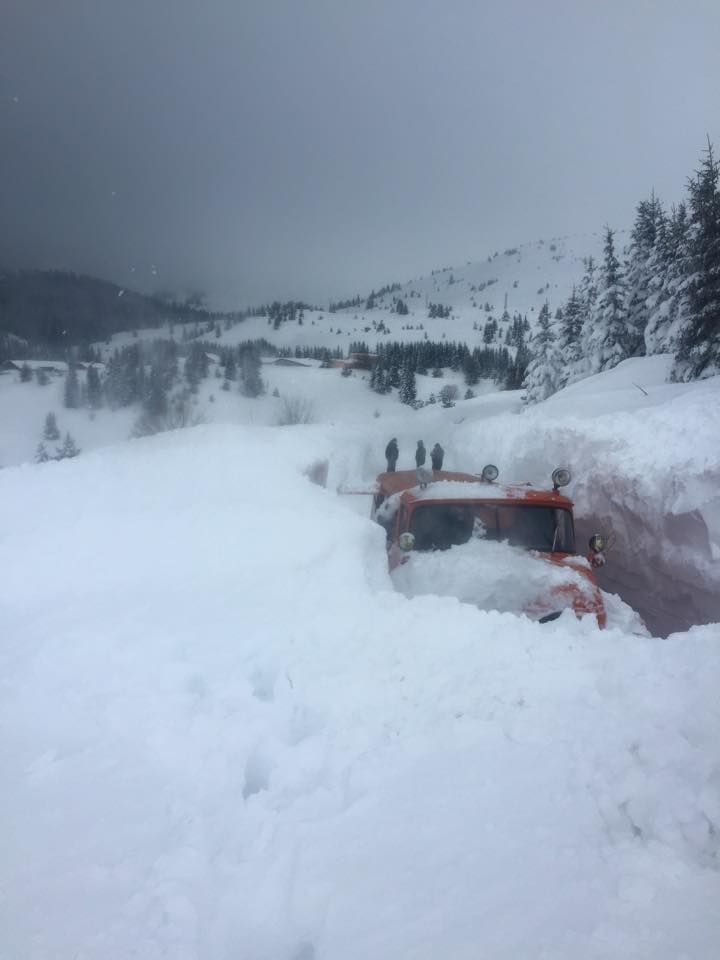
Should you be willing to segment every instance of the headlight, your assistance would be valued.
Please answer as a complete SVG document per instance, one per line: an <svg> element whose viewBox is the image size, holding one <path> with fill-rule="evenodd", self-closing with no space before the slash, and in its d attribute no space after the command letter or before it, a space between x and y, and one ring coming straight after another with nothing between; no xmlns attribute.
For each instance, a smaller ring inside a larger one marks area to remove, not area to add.
<svg viewBox="0 0 720 960"><path fill-rule="evenodd" d="M492 482L497 478L499 474L499 470L495 465L491 464L486 464L483 468L481 476L484 481L488 482Z"/></svg>
<svg viewBox="0 0 720 960"><path fill-rule="evenodd" d="M571 474L569 469L565 468L556 468L552 474L552 481L555 489L566 486L571 482Z"/></svg>
<svg viewBox="0 0 720 960"><path fill-rule="evenodd" d="M398 545L403 552L408 552L413 549L415 542L415 536L410 532L405 532L401 533L398 539Z"/></svg>

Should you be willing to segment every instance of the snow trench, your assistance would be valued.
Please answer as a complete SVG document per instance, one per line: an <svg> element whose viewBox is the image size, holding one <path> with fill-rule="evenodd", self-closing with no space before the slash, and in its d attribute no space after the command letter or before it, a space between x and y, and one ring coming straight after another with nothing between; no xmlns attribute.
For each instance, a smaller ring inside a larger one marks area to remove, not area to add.
<svg viewBox="0 0 720 960"><path fill-rule="evenodd" d="M607 556L607 565L598 571L598 582L603 590L616 594L640 613L653 636L663 636L687 629L693 625L720 621L720 592L710 528L705 516L698 509L678 514L652 514L627 497L621 502L608 491L596 491L591 512L576 518L576 536L582 546L595 531L612 530L616 539Z"/></svg>
<svg viewBox="0 0 720 960"><path fill-rule="evenodd" d="M540 408L522 414L493 417L483 422L464 425L456 434L451 456L462 456L461 450L478 448L494 452L504 479L546 484L553 467L569 465L574 478L567 492L575 505L577 549L582 553L592 532L604 532L614 540L598 582L603 589L617 594L640 613L653 634L665 636L698 624L720 622L720 456L718 452L718 420L714 395L698 391L653 408L589 418L561 416Z"/></svg>

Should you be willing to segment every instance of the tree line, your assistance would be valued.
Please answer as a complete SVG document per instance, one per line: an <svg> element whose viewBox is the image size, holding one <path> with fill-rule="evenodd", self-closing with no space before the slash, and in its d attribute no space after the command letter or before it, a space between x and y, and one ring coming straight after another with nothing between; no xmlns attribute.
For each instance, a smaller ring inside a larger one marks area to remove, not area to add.
<svg viewBox="0 0 720 960"><path fill-rule="evenodd" d="M687 199L666 211L656 195L638 202L629 245L622 260L617 250L614 230L605 226L602 263L588 257L581 282L552 317L549 302L543 305L530 346L532 356L523 383L527 403L540 401L570 383L611 368L629 357L665 353L673 355L671 380L688 381L720 373L720 168L709 139L698 168L687 182Z"/></svg>

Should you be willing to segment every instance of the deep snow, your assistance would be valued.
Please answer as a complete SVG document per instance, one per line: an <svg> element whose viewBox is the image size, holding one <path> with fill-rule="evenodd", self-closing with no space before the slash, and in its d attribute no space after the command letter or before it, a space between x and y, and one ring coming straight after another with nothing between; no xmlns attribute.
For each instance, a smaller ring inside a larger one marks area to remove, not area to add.
<svg viewBox="0 0 720 960"><path fill-rule="evenodd" d="M720 629L713 625L654 641L565 615L545 626L434 595L407 599L394 590L386 570L383 531L368 521L361 497L343 497L310 484L302 473L310 461L330 457L332 480L374 470L381 453L328 425L289 428L213 425L118 445L63 462L0 471L0 501L7 506L0 538L2 634L0 678L1 821L6 825L0 862L0 955L35 960L154 958L237 960L364 958L711 958L720 942L720 765L718 761ZM447 455L455 459L464 433L459 423Z"/></svg>

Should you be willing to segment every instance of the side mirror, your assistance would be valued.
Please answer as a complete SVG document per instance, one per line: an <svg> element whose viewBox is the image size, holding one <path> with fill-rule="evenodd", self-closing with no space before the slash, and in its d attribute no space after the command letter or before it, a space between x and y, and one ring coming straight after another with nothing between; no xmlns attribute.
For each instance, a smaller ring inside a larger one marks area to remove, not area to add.
<svg viewBox="0 0 720 960"><path fill-rule="evenodd" d="M409 552L414 548L415 542L415 536L410 532L405 532L401 533L398 539L398 545L401 550L405 552Z"/></svg>
<svg viewBox="0 0 720 960"><path fill-rule="evenodd" d="M602 553L606 546L606 539L602 534L596 533L591 536L588 543L590 551L594 553Z"/></svg>
<svg viewBox="0 0 720 960"><path fill-rule="evenodd" d="M592 566L596 568L604 566L606 561L604 551L607 545L607 539L601 534L595 534L590 537L588 544L591 553L589 559Z"/></svg>

